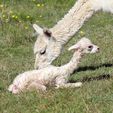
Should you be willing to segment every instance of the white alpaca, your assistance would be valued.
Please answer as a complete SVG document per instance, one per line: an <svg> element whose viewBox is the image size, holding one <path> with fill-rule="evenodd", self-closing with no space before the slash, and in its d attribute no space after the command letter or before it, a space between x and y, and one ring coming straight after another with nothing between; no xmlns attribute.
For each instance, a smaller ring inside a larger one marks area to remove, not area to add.
<svg viewBox="0 0 113 113"><path fill-rule="evenodd" d="M75 51L73 56L69 63L66 64L60 67L56 67L51 65L47 67L42 69L29 71L25 72L24 73L19 75L14 79L13 84L10 85L8 90L13 93L15 94L19 93L23 91L25 91L25 89L29 89L36 88L34 89L45 91L47 85L53 85L57 87L58 88L63 88L72 87L72 88L76 87L80 87L82 84L81 82L73 83L68 83L68 79L71 74L72 74L74 70L78 68L78 64L80 63L81 56L82 58L85 53L95 53L99 51L99 47L93 44L92 43L89 39L85 38L82 38L78 43L69 48L69 50L73 50Z"/></svg>
<svg viewBox="0 0 113 113"><path fill-rule="evenodd" d="M113 13L113 0L78 0L70 10L56 25L51 28L50 27L50 31L46 30L45 29L43 33L43 29L38 26L39 25L34 24L33 26L36 31L38 35L37 41L35 42L34 51L35 56L36 54L35 63L35 68L42 68L47 66L52 63L52 61L56 59L59 55L61 52L63 45L66 44L71 37L82 27L83 23L91 17L96 11L101 10Z"/></svg>

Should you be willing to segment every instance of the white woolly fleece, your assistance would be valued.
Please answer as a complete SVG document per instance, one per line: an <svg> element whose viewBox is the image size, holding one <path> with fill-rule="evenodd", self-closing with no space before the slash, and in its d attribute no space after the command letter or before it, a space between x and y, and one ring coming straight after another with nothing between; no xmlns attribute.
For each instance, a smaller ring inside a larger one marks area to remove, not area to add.
<svg viewBox="0 0 113 113"><path fill-rule="evenodd" d="M53 66L51 65L45 68L37 70L28 71L18 75L14 80L12 84L9 86L8 90L13 93L16 94L20 93L21 91L25 91L27 89L32 89L33 87L38 90L40 89L44 91L45 91L47 86L50 85L56 86L58 88L63 88L72 87L72 88L76 87L80 87L82 84L81 82L73 83L68 83L68 79L71 74L72 74L74 70L78 68L78 64L80 63L80 59L82 58L83 54L90 53L95 53L99 51L98 46L94 45L90 40L86 38L82 38L80 41L70 48L75 51L72 58L69 63L68 63L64 65L59 67Z"/></svg>
<svg viewBox="0 0 113 113"><path fill-rule="evenodd" d="M77 0L76 2L66 15L59 21L58 21L56 25L55 25L51 28L50 29L52 33L52 35L55 39L55 41L51 40L45 41L48 39L45 36L40 33L40 27L37 31L39 34L35 43L34 50L35 56L36 54L35 65L35 69L40 68L41 68L45 67L49 65L60 55L63 45L67 43L72 37L72 36L76 34L86 21L97 11L100 10L113 13L113 0ZM41 50L45 50L47 54L41 55L40 56ZM50 37L49 37L50 39L52 38Z"/></svg>
<svg viewBox="0 0 113 113"><path fill-rule="evenodd" d="M96 11L101 10L113 13L113 0L91 0L92 8Z"/></svg>

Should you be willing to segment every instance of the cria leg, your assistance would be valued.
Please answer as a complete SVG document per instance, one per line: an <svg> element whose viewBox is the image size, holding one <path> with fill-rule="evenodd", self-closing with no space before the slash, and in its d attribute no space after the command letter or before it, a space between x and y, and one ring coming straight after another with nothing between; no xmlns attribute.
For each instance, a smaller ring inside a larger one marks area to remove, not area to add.
<svg viewBox="0 0 113 113"><path fill-rule="evenodd" d="M33 82L29 84L31 85L28 86L28 90L30 90L34 89L38 91L41 90L42 91L46 91L46 86L43 85L37 82Z"/></svg>
<svg viewBox="0 0 113 113"><path fill-rule="evenodd" d="M69 83L59 84L57 85L57 89L60 88L70 88L81 87L82 86L82 82L79 82L75 83Z"/></svg>

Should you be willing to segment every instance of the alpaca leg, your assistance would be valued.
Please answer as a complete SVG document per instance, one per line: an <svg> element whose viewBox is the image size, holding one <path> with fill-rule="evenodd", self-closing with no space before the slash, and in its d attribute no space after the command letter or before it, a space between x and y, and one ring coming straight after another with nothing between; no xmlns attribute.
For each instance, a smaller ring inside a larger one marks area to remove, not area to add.
<svg viewBox="0 0 113 113"><path fill-rule="evenodd" d="M66 83L57 85L57 89L60 88L70 88L81 87L82 86L82 82L78 82L76 83Z"/></svg>
<svg viewBox="0 0 113 113"><path fill-rule="evenodd" d="M38 91L41 90L42 91L46 91L46 86L43 85L37 82L32 82L28 87L27 89L30 90L34 89Z"/></svg>

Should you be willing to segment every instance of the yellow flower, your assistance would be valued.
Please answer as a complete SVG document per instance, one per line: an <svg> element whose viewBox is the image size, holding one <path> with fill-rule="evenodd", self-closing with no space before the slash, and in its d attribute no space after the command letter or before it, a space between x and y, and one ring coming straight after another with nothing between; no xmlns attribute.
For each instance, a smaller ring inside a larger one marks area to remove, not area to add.
<svg viewBox="0 0 113 113"><path fill-rule="evenodd" d="M2 15L3 18L7 17L5 16L7 15Z"/></svg>
<svg viewBox="0 0 113 113"><path fill-rule="evenodd" d="M25 26L26 31L28 28L28 26Z"/></svg>
<svg viewBox="0 0 113 113"><path fill-rule="evenodd" d="M15 15L12 15L12 18L15 18Z"/></svg>
<svg viewBox="0 0 113 113"><path fill-rule="evenodd" d="M2 4L1 3L0 8L3 8L5 6Z"/></svg>
<svg viewBox="0 0 113 113"><path fill-rule="evenodd" d="M40 7L42 5L38 4L37 3L37 7Z"/></svg>
<svg viewBox="0 0 113 113"><path fill-rule="evenodd" d="M80 31L79 33L82 37L83 35L84 37L85 33L84 31Z"/></svg>
<svg viewBox="0 0 113 113"><path fill-rule="evenodd" d="M82 31L80 31L80 34L84 34L84 32Z"/></svg>
<svg viewBox="0 0 113 113"><path fill-rule="evenodd" d="M18 19L18 16L15 16L15 19Z"/></svg>
<svg viewBox="0 0 113 113"><path fill-rule="evenodd" d="M43 7L44 5L45 4L40 5Z"/></svg>
<svg viewBox="0 0 113 113"><path fill-rule="evenodd" d="M43 15L38 16L41 18L42 16Z"/></svg>
<svg viewBox="0 0 113 113"><path fill-rule="evenodd" d="M31 18L29 17L31 16L26 16L27 19Z"/></svg>

